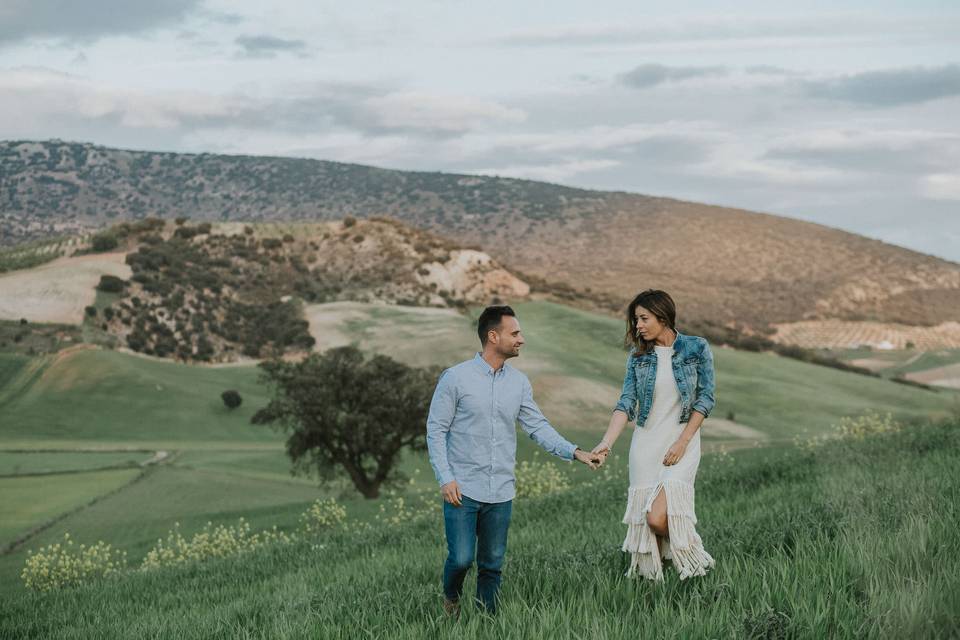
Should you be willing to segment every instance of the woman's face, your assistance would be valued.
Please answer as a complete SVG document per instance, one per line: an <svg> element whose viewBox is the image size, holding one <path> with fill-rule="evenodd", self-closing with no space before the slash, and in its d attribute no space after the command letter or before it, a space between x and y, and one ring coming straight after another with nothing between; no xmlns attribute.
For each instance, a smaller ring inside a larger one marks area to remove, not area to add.
<svg viewBox="0 0 960 640"><path fill-rule="evenodd" d="M641 339L648 342L656 340L660 335L667 328L665 324L661 323L657 317L644 307L638 305L635 310L636 324L637 332Z"/></svg>

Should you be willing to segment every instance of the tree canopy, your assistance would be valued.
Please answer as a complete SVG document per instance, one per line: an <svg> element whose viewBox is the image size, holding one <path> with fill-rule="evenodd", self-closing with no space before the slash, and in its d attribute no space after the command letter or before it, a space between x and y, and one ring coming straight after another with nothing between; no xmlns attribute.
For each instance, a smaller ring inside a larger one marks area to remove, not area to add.
<svg viewBox="0 0 960 640"><path fill-rule="evenodd" d="M433 389L440 369L422 369L409 366L384 355L367 357L353 345L329 350L322 354L313 353L299 363L274 360L262 362L263 378L272 388L272 397L267 406L259 410L252 418L253 424L272 424L289 433L285 447L296 471L308 473L315 469L322 478L330 478L339 471L346 472L359 492L367 498L377 498L382 485L403 480L396 466L404 449L425 450L425 424Z"/></svg>

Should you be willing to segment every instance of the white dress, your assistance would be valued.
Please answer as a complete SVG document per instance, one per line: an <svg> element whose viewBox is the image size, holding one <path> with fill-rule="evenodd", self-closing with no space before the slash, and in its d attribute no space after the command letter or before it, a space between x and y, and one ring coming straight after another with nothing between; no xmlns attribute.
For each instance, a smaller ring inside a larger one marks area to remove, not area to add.
<svg viewBox="0 0 960 640"><path fill-rule="evenodd" d="M672 370L673 347L654 346L658 362L652 407L644 425L635 427L629 453L629 485L627 506L623 521L628 527L622 550L631 554L631 564L626 576L637 574L653 580L663 580L663 559L672 559L681 579L705 574L715 561L705 550L695 527L697 521L694 508L694 485L701 454L700 430L695 433L678 463L667 467L662 462L668 449L678 438L686 425L680 422L681 401ZM669 538L660 540L660 554L656 553L657 547L656 536L647 523L646 516L661 487L666 492Z"/></svg>

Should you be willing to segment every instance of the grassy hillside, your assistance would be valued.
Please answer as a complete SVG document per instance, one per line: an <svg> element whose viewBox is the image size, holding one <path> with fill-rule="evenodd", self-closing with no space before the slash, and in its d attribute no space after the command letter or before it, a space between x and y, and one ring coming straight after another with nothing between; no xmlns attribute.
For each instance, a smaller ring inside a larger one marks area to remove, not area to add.
<svg viewBox="0 0 960 640"><path fill-rule="evenodd" d="M0 601L0 636L54 638L153 636L182 637L345 638L368 637L413 638L457 636L463 638L635 638L639 636L775 638L811 637L824 638L951 637L960 623L960 509L960 479L954 471L960 463L960 424L954 422L872 437L864 441L837 441L812 451L796 448L739 451L730 459L708 457L701 466L697 492L698 530L718 565L706 577L680 582L671 568L662 586L623 578L627 558L619 549L624 532L625 471L584 479L570 490L539 499L516 501L498 618L488 619L467 605L458 623L441 615L440 573L444 556L441 525L435 514L393 528L323 536L319 550L313 540L272 547L242 556L108 580L43 596L23 594ZM465 592L473 593L472 573Z"/></svg>
<svg viewBox="0 0 960 640"><path fill-rule="evenodd" d="M53 542L67 532L84 541L111 540L137 559L178 520L188 533L208 522L233 522L241 515L256 524L292 527L309 501L318 496L338 495L353 516L375 512L383 502L365 502L344 482L318 489L314 480L290 477L281 433L248 424L251 415L268 397L253 366L191 366L113 351L77 349L33 360L11 354L0 359L0 374L8 381L0 390L0 474L58 471L71 473L0 479L0 503L7 505L11 527L0 539L2 545L44 521L119 486L115 482L94 482L96 469L144 461L154 451L166 451L172 456L146 472L142 479L55 524L0 561L0 590L20 590L17 577L28 549ZM792 441L794 437L823 433L843 415L857 415L867 409L890 411L905 421L949 414L958 394L931 392L775 356L715 348L719 403L702 431L706 449ZM516 305L528 345L513 363L531 376L537 401L557 427L579 446L592 447L600 437L620 389L625 355L619 346L621 326L614 320L551 303L533 302ZM308 306L311 330L324 347L356 340L364 350L381 352L416 365L449 364L471 357L476 346L473 318L454 311L352 303ZM403 470L415 480L410 490L434 490L434 480L424 453L404 459ZM46 491L57 493L65 487L94 489L64 503L45 500ZM229 412L218 396L227 388L237 389L244 399L241 407ZM536 448L526 437L520 437L520 459L531 459ZM38 501L57 506L38 514L32 505ZM628 443L626 434L616 447L623 452ZM21 486L37 488L25 499ZM561 465L564 474L578 471Z"/></svg>
<svg viewBox="0 0 960 640"><path fill-rule="evenodd" d="M532 181L427 172L407 172L307 159L127 151L80 143L11 141L0 143L0 217L0 244L29 237L38 226L62 235L61 229L157 215L167 218L185 215L205 221L310 221L387 215L482 248L507 267L541 279L544 288L619 310L632 293L651 286L672 291L690 318L723 326L734 324L767 332L769 323L831 318L930 325L956 320L960 302L960 265L821 225L764 214L634 194L583 190Z"/></svg>

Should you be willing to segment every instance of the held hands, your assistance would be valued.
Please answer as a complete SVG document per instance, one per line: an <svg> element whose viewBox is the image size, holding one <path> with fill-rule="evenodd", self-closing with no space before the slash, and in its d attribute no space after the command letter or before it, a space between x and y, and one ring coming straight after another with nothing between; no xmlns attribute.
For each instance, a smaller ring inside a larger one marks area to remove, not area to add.
<svg viewBox="0 0 960 640"><path fill-rule="evenodd" d="M663 462L664 466L671 466L676 464L681 459L685 452L687 444L686 440L681 439L676 440L668 450L664 457Z"/></svg>
<svg viewBox="0 0 960 640"><path fill-rule="evenodd" d="M596 450L592 452L587 452L577 448L574 453L574 458L594 470L598 469L602 465L606 458L606 453L598 453ZM462 494L459 486L456 481L451 481L441 487L441 493L444 500L449 503L458 507L462 505Z"/></svg>
<svg viewBox="0 0 960 640"><path fill-rule="evenodd" d="M596 454L601 456L601 464L604 462L611 452L610 445L606 441L602 440L592 449L592 453Z"/></svg>
<svg viewBox="0 0 960 640"><path fill-rule="evenodd" d="M595 452L587 452L581 449L577 448L574 453L574 458L579 461L587 465L590 469L595 470L601 466L605 460L605 456Z"/></svg>

